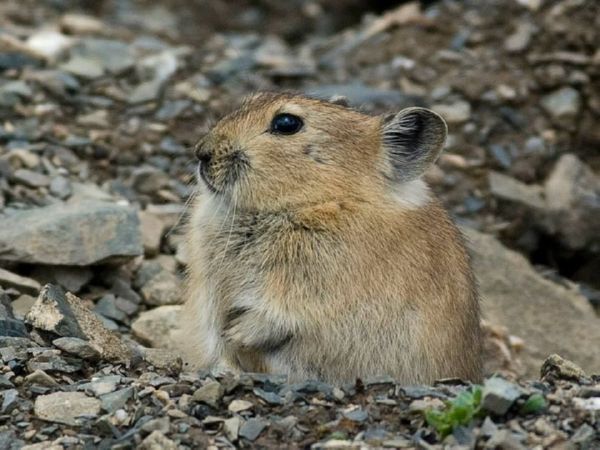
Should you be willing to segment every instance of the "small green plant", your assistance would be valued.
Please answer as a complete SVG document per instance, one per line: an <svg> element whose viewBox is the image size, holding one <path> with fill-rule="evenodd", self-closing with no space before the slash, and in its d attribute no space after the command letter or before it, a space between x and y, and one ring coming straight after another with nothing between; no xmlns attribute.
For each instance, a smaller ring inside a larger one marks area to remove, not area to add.
<svg viewBox="0 0 600 450"><path fill-rule="evenodd" d="M529 397L521 407L519 411L520 415L525 415L534 413L538 413L546 408L546 402L543 396L538 393L534 393Z"/></svg>
<svg viewBox="0 0 600 450"><path fill-rule="evenodd" d="M442 410L438 410L432 409L425 412L425 416L427 423L435 429L442 439L451 434L454 429L459 426L467 426L481 411L482 387L477 384L469 390L462 392L455 398L446 402L446 407Z"/></svg>

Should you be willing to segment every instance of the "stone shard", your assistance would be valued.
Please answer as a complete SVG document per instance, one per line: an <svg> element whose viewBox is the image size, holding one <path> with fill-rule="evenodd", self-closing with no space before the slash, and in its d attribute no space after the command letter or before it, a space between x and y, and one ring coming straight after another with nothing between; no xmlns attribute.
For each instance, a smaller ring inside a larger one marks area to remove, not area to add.
<svg viewBox="0 0 600 450"><path fill-rule="evenodd" d="M81 417L94 417L100 412L101 402L97 399L89 397L80 392L58 392L47 395L37 396L34 406L35 415L42 420L74 426L81 424Z"/></svg>
<svg viewBox="0 0 600 450"><path fill-rule="evenodd" d="M46 285L42 290L37 300L26 317L26 322L38 329L51 332L63 337L75 337L88 341L90 345L99 351L102 359L124 362L129 360L131 356L131 351L121 340L117 335L105 328L101 321L92 311L85 307L80 299L69 293L65 294L53 285Z"/></svg>

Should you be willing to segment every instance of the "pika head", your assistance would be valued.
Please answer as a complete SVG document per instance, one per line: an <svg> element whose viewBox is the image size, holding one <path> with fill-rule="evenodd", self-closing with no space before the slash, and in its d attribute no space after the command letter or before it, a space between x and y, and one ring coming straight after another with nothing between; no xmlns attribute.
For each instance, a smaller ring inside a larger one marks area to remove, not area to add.
<svg viewBox="0 0 600 450"><path fill-rule="evenodd" d="M371 116L347 107L344 101L328 101L288 94L261 93L245 100L239 109L220 120L208 134L198 142L194 152L199 160L199 174L209 192L231 198L241 208L260 210L282 209L346 198L365 201L379 197L399 183L417 179L438 156L446 139L447 127L442 118L432 111L422 108L407 108L396 114L384 116Z"/></svg>

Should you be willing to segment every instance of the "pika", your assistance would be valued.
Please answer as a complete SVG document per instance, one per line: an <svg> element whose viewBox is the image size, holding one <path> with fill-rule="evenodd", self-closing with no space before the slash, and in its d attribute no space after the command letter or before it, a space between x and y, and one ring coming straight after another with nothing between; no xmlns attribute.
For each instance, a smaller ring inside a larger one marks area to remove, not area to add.
<svg viewBox="0 0 600 450"><path fill-rule="evenodd" d="M290 382L311 378L338 384L385 374L403 383L429 383L446 376L474 380L480 378L481 362L480 312L475 283L461 235L421 177L442 151L448 129L442 117L425 108L407 108L393 115L371 116L350 108L342 100L327 101L286 93L261 93L247 98L239 109L220 120L196 146L200 186L188 227L189 263L183 319L183 349L187 363L196 368L285 374Z"/></svg>

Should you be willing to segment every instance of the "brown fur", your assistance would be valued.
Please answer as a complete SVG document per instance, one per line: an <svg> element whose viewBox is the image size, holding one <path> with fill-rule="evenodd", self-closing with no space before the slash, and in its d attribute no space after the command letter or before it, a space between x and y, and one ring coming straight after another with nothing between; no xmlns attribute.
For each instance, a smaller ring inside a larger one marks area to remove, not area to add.
<svg viewBox="0 0 600 450"><path fill-rule="evenodd" d="M246 101L240 109L221 120L199 145L199 152L209 152L211 157L205 175L215 193L205 189L198 197L190 223L189 240L190 259L183 347L191 365L221 369L284 373L292 380L311 378L337 383L378 375L390 375L405 383L426 383L444 377L480 378L480 354L479 306L471 269L460 235L442 207L419 181L414 181L437 156L445 139L445 124L434 114L417 108L396 116L403 124L389 125L380 117L368 116L340 105L293 95L261 94ZM427 151L415 164L411 148L390 149L391 142L386 134L386 126L424 127L414 145ZM273 116L281 111L302 117L305 125L299 133L288 136L274 135L268 131Z"/></svg>

